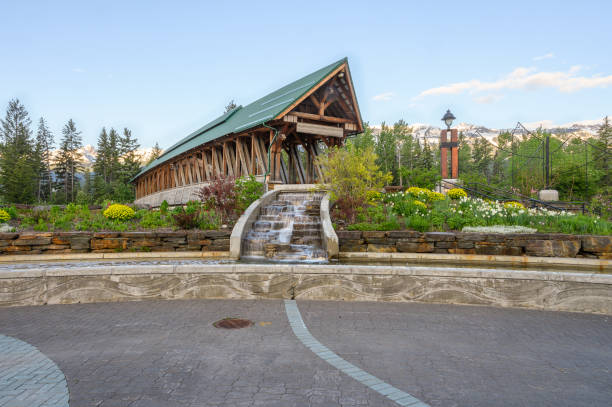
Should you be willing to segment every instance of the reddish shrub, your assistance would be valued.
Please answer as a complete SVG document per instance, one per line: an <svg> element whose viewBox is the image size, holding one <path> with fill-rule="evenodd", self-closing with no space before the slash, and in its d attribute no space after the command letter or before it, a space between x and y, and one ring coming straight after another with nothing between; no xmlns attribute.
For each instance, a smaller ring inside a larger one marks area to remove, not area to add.
<svg viewBox="0 0 612 407"><path fill-rule="evenodd" d="M215 209L215 211L221 215L223 221L235 219L236 215L237 199L235 187L236 183L234 177L218 177L205 186L199 191L198 196L206 209Z"/></svg>

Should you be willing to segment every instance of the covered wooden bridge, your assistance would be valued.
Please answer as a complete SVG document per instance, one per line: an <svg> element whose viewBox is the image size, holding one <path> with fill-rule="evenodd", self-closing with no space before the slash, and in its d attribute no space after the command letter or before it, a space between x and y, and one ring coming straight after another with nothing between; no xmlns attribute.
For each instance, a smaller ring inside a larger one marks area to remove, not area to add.
<svg viewBox="0 0 612 407"><path fill-rule="evenodd" d="M275 184L309 184L318 182L322 179L321 169L314 158L320 153L322 144L329 146L341 145L347 136L364 131L347 59L345 58L304 77L246 106L240 106L212 121L169 148L157 159L148 165L132 180L136 188L136 202L156 206L165 200L170 204L180 204L196 198L197 191L206 183L218 177L255 175L257 179L273 188Z"/></svg>

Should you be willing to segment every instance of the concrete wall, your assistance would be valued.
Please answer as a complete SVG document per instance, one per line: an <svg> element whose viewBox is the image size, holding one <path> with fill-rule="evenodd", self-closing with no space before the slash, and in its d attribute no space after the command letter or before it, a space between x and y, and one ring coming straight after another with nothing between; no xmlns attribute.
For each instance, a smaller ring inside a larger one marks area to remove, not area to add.
<svg viewBox="0 0 612 407"><path fill-rule="evenodd" d="M229 251L229 244L230 230L222 230L220 231L169 231L165 232L157 231L135 232L59 232L37 233L0 233L0 255L57 254L99 252L99 253L128 251L143 252L194 251Z"/></svg>
<svg viewBox="0 0 612 407"><path fill-rule="evenodd" d="M607 259L612 259L612 236L575 235L538 233L532 234L492 234L449 232L434 232L422 233L414 231L338 231L338 235L340 247L340 252L366 252L389 253L399 252L408 253L423 253L497 255L548 257L581 257Z"/></svg>
<svg viewBox="0 0 612 407"><path fill-rule="evenodd" d="M219 264L215 265L167 265L127 266L111 265L94 268L33 269L0 272L0 306L11 306L161 299L221 298L250 299L276 299L287 298L319 300L382 301L407 301L483 305L612 314L612 274L477 269L476 268L334 265L269 265Z"/></svg>

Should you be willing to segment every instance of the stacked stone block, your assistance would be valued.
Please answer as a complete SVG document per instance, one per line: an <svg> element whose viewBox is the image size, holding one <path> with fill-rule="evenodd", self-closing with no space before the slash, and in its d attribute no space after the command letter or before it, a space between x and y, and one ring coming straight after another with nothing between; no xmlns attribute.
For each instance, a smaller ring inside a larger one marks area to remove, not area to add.
<svg viewBox="0 0 612 407"><path fill-rule="evenodd" d="M57 254L94 252L98 253L113 252L147 252L188 251L229 251L229 244L230 230L222 230L220 231L156 231L134 232L58 232L36 233L0 233L0 255L31 254Z"/></svg>
<svg viewBox="0 0 612 407"><path fill-rule="evenodd" d="M339 238L340 252L367 252L390 253L394 252L493 255L499 255L547 257L580 257L608 259L612 258L612 236L575 235L542 233L530 234L492 234L449 232L422 232L402 230L404 231L341 231L337 232Z"/></svg>

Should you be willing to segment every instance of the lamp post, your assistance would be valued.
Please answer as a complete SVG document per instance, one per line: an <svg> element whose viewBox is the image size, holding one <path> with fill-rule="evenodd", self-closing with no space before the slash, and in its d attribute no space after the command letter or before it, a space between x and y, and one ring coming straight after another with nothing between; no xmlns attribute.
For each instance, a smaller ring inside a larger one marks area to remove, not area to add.
<svg viewBox="0 0 612 407"><path fill-rule="evenodd" d="M446 124L448 130L451 130L451 128L453 121L457 118L450 112L449 108L446 113L444 115L441 120Z"/></svg>
<svg viewBox="0 0 612 407"><path fill-rule="evenodd" d="M442 179L448 179L448 165L447 158L448 150L450 147L451 153L451 178L456 180L458 177L458 140L457 129L451 129L452 124L456 117L448 110L441 119L447 127L447 129L441 131L440 140L440 155L441 175ZM450 143L447 137L450 132Z"/></svg>

